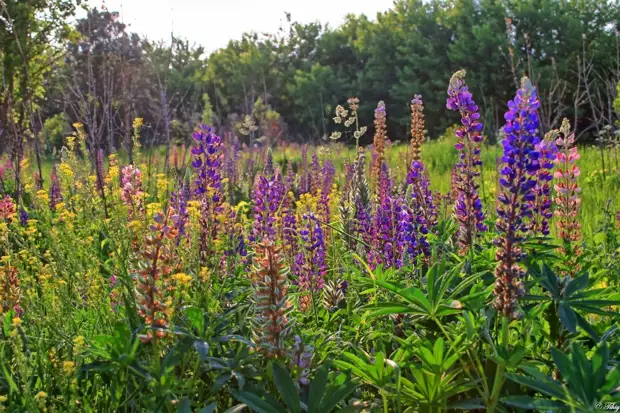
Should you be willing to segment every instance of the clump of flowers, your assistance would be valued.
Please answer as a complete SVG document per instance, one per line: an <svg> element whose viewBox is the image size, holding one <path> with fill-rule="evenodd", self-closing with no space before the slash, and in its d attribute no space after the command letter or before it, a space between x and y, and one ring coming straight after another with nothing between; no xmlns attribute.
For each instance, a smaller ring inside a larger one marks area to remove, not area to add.
<svg viewBox="0 0 620 413"><path fill-rule="evenodd" d="M499 237L494 241L497 247L496 258L499 262L495 271L495 308L506 317L513 319L518 317L517 299L525 293L522 283L525 272L519 264L523 256L521 245L531 228L529 222L533 217L532 202L537 198L535 189L537 173L540 168L540 154L537 149L539 141L537 135L539 124L537 110L540 105L535 89L527 78L523 78L521 86L514 99L508 102L508 111L504 116L507 123L504 128L505 137L502 143L504 151L500 182L502 190L498 198L496 227Z"/></svg>
<svg viewBox="0 0 620 413"><path fill-rule="evenodd" d="M220 172L222 154L221 149L221 138L215 134L209 126L201 125L193 134L195 145L192 149L193 160L192 165L196 173L195 190L201 204L201 212L199 222L201 226L200 243L200 250L203 261L209 257L213 241L217 239L219 226L218 216L222 211L223 196L222 191L222 178Z"/></svg>
<svg viewBox="0 0 620 413"><path fill-rule="evenodd" d="M5 220L7 221L12 220L16 212L16 208L15 204L10 196L6 195L4 198L0 199L0 220Z"/></svg>
<svg viewBox="0 0 620 413"><path fill-rule="evenodd" d="M461 253L465 253L473 247L477 233L486 231L487 227L484 223L485 216L482 210L482 203L479 197L477 179L480 174L478 170L482 163L480 159L480 146L483 140L482 134L483 124L479 121L480 117L477 106L465 82L465 70L459 70L452 76L448 89L447 108L459 112L461 116L461 125L456 132L458 143L454 146L459 152L459 159L456 165L456 188L457 196L455 208L455 216L459 223L458 240Z"/></svg>
<svg viewBox="0 0 620 413"><path fill-rule="evenodd" d="M155 223L150 226L150 233L144 238L144 244L138 253L142 259L142 267L136 271L135 282L138 307L138 313L146 323L147 332L139 337L144 342L150 342L153 338L153 334L160 339L167 334L164 329L168 327L168 319L173 309L168 301L167 294L170 281L170 275L179 271L175 262L175 255L171 246L176 241L177 231L170 223L172 212L169 208L165 215L158 212L154 218Z"/></svg>
<svg viewBox="0 0 620 413"><path fill-rule="evenodd" d="M132 165L123 166L121 173L121 200L128 208L128 218L130 221L138 218L144 214L144 193L142 189L142 173L140 169Z"/></svg>
<svg viewBox="0 0 620 413"><path fill-rule="evenodd" d="M554 174L556 181L554 187L556 194L554 198L556 205L556 209L554 213L556 217L556 226L558 231L558 235L562 240L564 244L563 249L567 252L571 247L571 243L578 241L581 235L581 226L578 219L578 215L581 204L581 197L580 199L581 188L578 183L578 178L580 175L580 169L577 164L580 157L576 146L574 133L570 133L570 122L565 118L560 129L560 136L555 140L559 150L555 161L557 168ZM573 252L574 255L579 255L579 249L575 248Z"/></svg>
<svg viewBox="0 0 620 413"><path fill-rule="evenodd" d="M371 173L371 180L377 190L378 184L380 177L382 165L384 160L385 144L387 138L386 115L386 109L384 101L380 101L375 111L374 117L375 117L374 121L375 131L373 142L373 159Z"/></svg>
<svg viewBox="0 0 620 413"><path fill-rule="evenodd" d="M287 296L288 286L287 269L283 264L283 259L279 250L270 242L264 241L254 246L255 255L253 273L254 298L256 315L253 324L255 341L260 350L268 357L284 357L286 353L285 340L290 333L291 328L288 318L288 314L291 309Z"/></svg>
<svg viewBox="0 0 620 413"><path fill-rule="evenodd" d="M326 271L326 265L325 261L326 251L323 232L314 214L311 213L303 215L302 219L304 226L298 231L302 241L302 251L296 256L294 268L297 279L297 284L302 294L300 298L300 307L302 311L306 311L310 309L314 295L324 287L324 278Z"/></svg>
<svg viewBox="0 0 620 413"><path fill-rule="evenodd" d="M413 100L411 102L411 128L410 157L411 161L419 161L420 159L421 151L424 140L424 115L423 113L424 107L421 95L415 95Z"/></svg>
<svg viewBox="0 0 620 413"><path fill-rule="evenodd" d="M20 289L20 283L17 269L10 265L6 264L0 268L0 309L2 314L6 314L9 310L14 310L16 315L20 318L24 311L20 305L21 292Z"/></svg>

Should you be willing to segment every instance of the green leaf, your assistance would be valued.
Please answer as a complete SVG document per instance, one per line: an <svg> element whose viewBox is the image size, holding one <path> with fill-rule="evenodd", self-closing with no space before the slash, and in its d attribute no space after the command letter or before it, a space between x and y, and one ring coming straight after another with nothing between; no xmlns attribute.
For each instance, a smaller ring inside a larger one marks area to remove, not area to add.
<svg viewBox="0 0 620 413"><path fill-rule="evenodd" d="M502 402L509 405L520 408L534 410L556 410L565 409L567 406L561 402L537 398L526 396L509 396L502 399Z"/></svg>
<svg viewBox="0 0 620 413"><path fill-rule="evenodd" d="M214 413L216 408L217 408L217 403L215 402L212 403L204 407L197 412L199 413ZM229 412L230 410L230 409L226 411Z"/></svg>
<svg viewBox="0 0 620 413"><path fill-rule="evenodd" d="M571 280L566 287L563 294L564 298L568 299L576 292L581 290L585 288L588 284L589 274L585 272L585 274L576 278Z"/></svg>
<svg viewBox="0 0 620 413"><path fill-rule="evenodd" d="M576 329L577 319L575 312L569 307L563 303L560 303L558 307L559 318L566 329L573 333L576 333Z"/></svg>
<svg viewBox="0 0 620 413"><path fill-rule="evenodd" d="M317 370L316 375L314 379L310 384L308 401L308 413L319 413L318 408L322 399L324 395L325 389L327 385L328 369L328 365L323 365Z"/></svg>
<svg viewBox="0 0 620 413"><path fill-rule="evenodd" d="M326 392L326 397L321 401L321 405L318 411L321 413L328 413L332 411L336 406L339 403L352 392L357 388L357 383L349 381L343 385L336 388L329 387Z"/></svg>
<svg viewBox="0 0 620 413"><path fill-rule="evenodd" d="M276 363L272 363L272 373L275 384L279 391L281 396L288 408L288 412L299 413L301 412L300 400L295 384L286 370L280 365Z"/></svg>
<svg viewBox="0 0 620 413"><path fill-rule="evenodd" d="M256 394L246 391L239 391L232 388L231 394L238 400L257 412L258 413L287 413L281 406L276 406L269 403Z"/></svg>

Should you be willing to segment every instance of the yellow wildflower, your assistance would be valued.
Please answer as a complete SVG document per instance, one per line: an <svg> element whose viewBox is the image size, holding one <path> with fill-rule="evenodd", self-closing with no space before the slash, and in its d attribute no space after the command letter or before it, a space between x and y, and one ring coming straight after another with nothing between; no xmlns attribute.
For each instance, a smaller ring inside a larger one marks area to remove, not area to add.
<svg viewBox="0 0 620 413"><path fill-rule="evenodd" d="M22 320L18 317L14 317L12 320L12 325L14 326L18 326L22 324Z"/></svg>
<svg viewBox="0 0 620 413"><path fill-rule="evenodd" d="M182 285L187 285L192 281L192 277L191 276L184 273L178 273L172 276L172 278L177 282Z"/></svg>
<svg viewBox="0 0 620 413"><path fill-rule="evenodd" d="M70 375L74 372L75 368L75 362L71 361L64 361L63 364L63 369L66 375Z"/></svg>

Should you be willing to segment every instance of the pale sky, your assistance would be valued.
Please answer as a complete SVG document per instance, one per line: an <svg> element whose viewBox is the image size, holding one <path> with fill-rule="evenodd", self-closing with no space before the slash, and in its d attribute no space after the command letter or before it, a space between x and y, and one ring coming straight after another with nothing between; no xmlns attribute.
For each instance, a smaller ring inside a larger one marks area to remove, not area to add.
<svg viewBox="0 0 620 413"><path fill-rule="evenodd" d="M264 32L275 33L284 20L285 12L290 12L293 20L305 23L316 21L327 23L332 27L340 25L348 13L363 14L374 20L377 13L391 8L394 0L358 0L354 1L338 0L104 0L88 0L89 7L106 5L109 11L121 11L121 20L130 26L131 31L144 35L151 40L170 39L171 29L176 36L187 38L191 42L204 46L208 53L220 48L225 47L230 39L240 39L243 32L254 31L258 33Z"/></svg>

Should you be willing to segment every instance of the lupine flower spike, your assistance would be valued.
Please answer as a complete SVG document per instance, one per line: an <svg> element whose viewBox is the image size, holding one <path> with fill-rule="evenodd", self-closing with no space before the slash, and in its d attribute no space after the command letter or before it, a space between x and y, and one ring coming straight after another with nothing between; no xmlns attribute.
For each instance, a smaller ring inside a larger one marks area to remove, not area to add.
<svg viewBox="0 0 620 413"><path fill-rule="evenodd" d="M478 194L479 185L477 181L480 174L478 170L482 163L480 159L480 146L484 138L482 134L483 124L479 121L480 117L477 106L465 83L465 70L460 70L452 76L448 89L447 108L455 111L459 111L461 116L461 125L456 132L458 142L454 147L460 152L457 164L456 185L457 198L455 208L455 216L459 223L458 239L461 254L471 249L479 232L486 231L487 227L484 223L485 216L482 210L482 204Z"/></svg>
<svg viewBox="0 0 620 413"><path fill-rule="evenodd" d="M559 149L556 161L557 168L554 174L556 182L554 188L556 193L554 200L557 206L554 212L558 234L563 242L562 251L573 259L580 255L580 247L571 245L581 238L581 225L578 219L581 202L580 194L582 189L578 184L578 179L580 175L580 169L577 162L580 158L575 142L575 136L570 131L570 122L564 118L556 143ZM575 274L577 268L575 262L570 273Z"/></svg>
<svg viewBox="0 0 620 413"><path fill-rule="evenodd" d="M300 307L302 311L306 311L311 308L313 296L324 287L324 278L326 271L326 266L325 261L326 251L323 233L321 226L313 214L304 214L303 219L304 227L298 231L303 243L302 248L304 249L296 256L294 269L295 268L298 288L302 293L300 300Z"/></svg>
<svg viewBox="0 0 620 413"><path fill-rule="evenodd" d="M544 138L537 144L536 149L539 154L539 168L535 176L536 182L534 189L536 197L531 203L532 211L531 231L534 236L540 235L545 236L549 235L549 221L553 215L552 211L551 190L551 182L553 178L552 170L554 167L554 162L557 156L557 147L555 141L558 137L559 131L553 130L546 134Z"/></svg>
<svg viewBox="0 0 620 413"><path fill-rule="evenodd" d="M170 286L170 276L176 272L179 266L175 262L175 256L170 245L176 243L177 230L169 224L173 212L169 209L165 215L157 213L154 218L155 223L150 226L150 234L145 237L144 244L139 253L142 268L136 271L135 281L138 313L145 321L147 332L139 337L144 342L150 342L154 336L161 338L166 335L164 329L168 327L168 319L173 309L167 301L167 292Z"/></svg>
<svg viewBox="0 0 620 413"><path fill-rule="evenodd" d="M413 100L411 102L411 130L410 157L410 161L419 161L420 159L421 151L424 140L424 116L423 112L424 108L421 95L415 95Z"/></svg>
<svg viewBox="0 0 620 413"><path fill-rule="evenodd" d="M223 197L222 188L222 180L220 168L222 161L221 138L215 134L209 126L203 124L192 134L195 144L192 150L192 165L196 173L195 188L196 195L200 201L200 217L199 221L201 229L199 246L202 260L206 261L211 255L213 242L217 239L220 225L218 217L222 212Z"/></svg>
<svg viewBox="0 0 620 413"><path fill-rule="evenodd" d="M292 308L289 303L287 295L288 287L288 281L287 274L289 269L284 266L282 256L276 247L268 241L264 241L254 246L255 254L254 267L253 271L255 306L256 315L253 323L254 331L254 339L260 350L268 357L283 357L286 353L285 340L290 333L291 327L288 318L288 314Z"/></svg>
<svg viewBox="0 0 620 413"><path fill-rule="evenodd" d="M373 143L373 160L371 174L371 182L375 189L375 193L377 195L382 165L384 160L385 144L387 138L386 119L386 110L385 103L381 100L375 110L375 119L374 121L375 131Z"/></svg>
<svg viewBox="0 0 620 413"><path fill-rule="evenodd" d="M529 79L525 78L514 99L508 102L508 111L505 115L506 124L504 128L505 138L502 142L504 153L502 158L503 166L500 181L502 191L498 197L497 210L498 217L496 227L499 236L495 241L498 248L496 255L498 262L495 272L496 283L494 293L495 298L494 307L506 317L513 319L518 318L517 299L525 293L522 282L525 272L519 264L523 256L522 243L528 234L533 214L532 203L536 198L535 186L537 174L540 167L540 154L537 149L539 141L537 136L539 124L537 113L540 103Z"/></svg>

